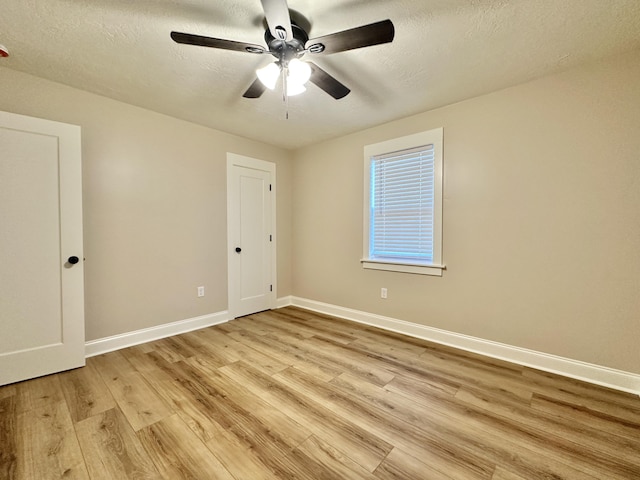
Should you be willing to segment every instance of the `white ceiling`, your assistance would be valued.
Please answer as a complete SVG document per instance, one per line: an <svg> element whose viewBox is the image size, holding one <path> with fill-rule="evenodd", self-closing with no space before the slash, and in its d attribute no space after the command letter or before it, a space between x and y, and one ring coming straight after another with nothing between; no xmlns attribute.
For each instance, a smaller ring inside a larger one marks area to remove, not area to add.
<svg viewBox="0 0 640 480"><path fill-rule="evenodd" d="M259 99L246 99L241 96L255 78L255 69L272 61L274 57L176 44L168 34L173 30L264 45L263 17L260 0L2 0L0 19L0 42L10 50L11 56L0 60L0 65L213 128L287 148L295 148L490 92L588 61L640 48L640 0L289 0L289 8L303 14L311 22L311 38L390 18L395 25L396 37L392 43L315 58L316 63L352 89L351 95L336 101L312 84L304 94L289 99L289 120L285 120L285 107L280 93L268 91Z"/></svg>

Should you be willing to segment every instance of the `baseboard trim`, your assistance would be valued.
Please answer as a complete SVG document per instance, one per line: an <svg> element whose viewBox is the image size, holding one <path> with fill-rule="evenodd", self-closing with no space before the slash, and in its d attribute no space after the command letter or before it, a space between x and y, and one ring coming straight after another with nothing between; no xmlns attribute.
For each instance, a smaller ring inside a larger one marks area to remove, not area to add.
<svg viewBox="0 0 640 480"><path fill-rule="evenodd" d="M224 323L230 320L230 316L228 311L224 311L196 317L157 326L134 331L112 336L90 341L85 343L85 357L90 357L98 355L168 337L219 324Z"/></svg>
<svg viewBox="0 0 640 480"><path fill-rule="evenodd" d="M290 294L289 296L281 297L277 299L276 304L276 308L281 308L292 305L293 299L293 298Z"/></svg>
<svg viewBox="0 0 640 480"><path fill-rule="evenodd" d="M291 297L291 305L317 312L334 316L445 345L522 365L630 393L640 395L640 375L532 350L509 345L392 318L316 301L298 297Z"/></svg>

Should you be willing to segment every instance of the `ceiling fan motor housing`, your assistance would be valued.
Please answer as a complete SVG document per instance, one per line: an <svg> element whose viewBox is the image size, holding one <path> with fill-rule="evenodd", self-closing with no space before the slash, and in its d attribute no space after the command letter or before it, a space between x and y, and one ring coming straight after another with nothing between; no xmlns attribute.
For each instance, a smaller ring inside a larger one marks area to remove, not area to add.
<svg viewBox="0 0 640 480"><path fill-rule="evenodd" d="M265 32L265 41L268 46L269 51L273 56L277 58L279 62L285 65L291 60L295 58L299 58L305 50L305 45L309 39L307 33L299 26L292 22L291 26L293 35L293 39L286 41L274 37L268 28Z"/></svg>

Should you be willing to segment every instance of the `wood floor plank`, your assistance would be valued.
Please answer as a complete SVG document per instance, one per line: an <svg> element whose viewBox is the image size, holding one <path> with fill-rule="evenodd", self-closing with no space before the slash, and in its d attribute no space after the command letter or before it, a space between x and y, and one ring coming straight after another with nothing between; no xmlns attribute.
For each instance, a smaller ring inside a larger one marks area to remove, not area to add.
<svg viewBox="0 0 640 480"><path fill-rule="evenodd" d="M236 340L230 337L226 332L221 329L222 324L214 327L202 329L191 333L197 336L201 341L210 346L211 349L215 350L216 355L222 365L227 365L233 363L242 359L241 355L235 350ZM232 330L228 333L232 333L243 329L237 327Z"/></svg>
<svg viewBox="0 0 640 480"><path fill-rule="evenodd" d="M89 365L101 375L106 385L106 380L113 380L120 376L129 374L135 371L123 353L124 351L120 350L93 357L88 360Z"/></svg>
<svg viewBox="0 0 640 480"><path fill-rule="evenodd" d="M55 375L49 375L25 381L15 384L17 390L18 412L25 412L56 404L64 400L61 384L61 376ZM72 372L78 371L74 369Z"/></svg>
<svg viewBox="0 0 640 480"><path fill-rule="evenodd" d="M237 327L233 322L226 322L228 323L223 323L215 326L214 328L217 332L224 333L230 333L238 330L242 328L241 327Z"/></svg>
<svg viewBox="0 0 640 480"><path fill-rule="evenodd" d="M253 365L260 370L270 375L278 372L288 367L288 365L278 361L274 358L250 347L238 341L232 340L232 347L240 359Z"/></svg>
<svg viewBox="0 0 640 480"><path fill-rule="evenodd" d="M308 435L292 424L293 422L276 413L266 411L254 400L253 405L241 401L237 402L233 399L243 395L238 387L230 384L221 377L217 379L214 372L205 373L201 370L183 362L178 362L168 366L186 397L192 396L201 406L201 412L221 427L223 434L227 433L234 435L266 465L275 470L295 470L283 457L283 453L289 451ZM300 475L299 471L294 477Z"/></svg>
<svg viewBox="0 0 640 480"><path fill-rule="evenodd" d="M291 343L286 339L280 339L291 346L295 345L302 355L314 362L335 370L344 371L349 371L377 385L384 385L392 379L394 374L389 371L379 367L372 362L367 360L366 356L353 352L339 344L333 343L328 339L323 339L316 337L312 337L302 342L295 342ZM274 336L270 334L265 336L265 338L276 340Z"/></svg>
<svg viewBox="0 0 640 480"><path fill-rule="evenodd" d="M139 345L129 348L135 348L139 349L142 353L148 353L152 351L153 351L153 342L148 342L150 343L140 344Z"/></svg>
<svg viewBox="0 0 640 480"><path fill-rule="evenodd" d="M158 479L162 478L132 429L119 409L116 407L82 420L75 425L76 430L91 479L123 480L127 479L144 480Z"/></svg>
<svg viewBox="0 0 640 480"><path fill-rule="evenodd" d="M17 460L18 456L17 443L19 433L17 427L17 400L16 395L0 398L0 479L17 479Z"/></svg>
<svg viewBox="0 0 640 480"><path fill-rule="evenodd" d="M65 372L58 374L61 386L74 423L99 413L104 412L116 406L116 404L109 390L98 373L92 365L92 359L88 359L85 367Z"/></svg>
<svg viewBox="0 0 640 480"><path fill-rule="evenodd" d="M391 445L363 429L335 415L319 403L299 396L294 391L275 381L270 377L242 362L238 362L232 365L221 368L220 372L249 389L257 396L270 403L273 407L282 409L286 414L325 441L344 453L348 452L348 456L369 471L373 471L392 448Z"/></svg>
<svg viewBox="0 0 640 480"><path fill-rule="evenodd" d="M159 364L169 364L166 360L154 350L150 349L146 352L139 348L141 346L136 346L123 349L118 351L129 363L137 372L144 374L149 373L149 375L163 385L162 381L172 382L172 378L164 370ZM156 389L161 396L164 392L160 389ZM151 381L150 384L154 385Z"/></svg>
<svg viewBox="0 0 640 480"><path fill-rule="evenodd" d="M248 412L265 426L268 431L277 432L279 437L283 439L286 451L296 447L307 439L312 434L306 428L266 402L256 397L242 385L223 375L203 360L197 359L191 359L186 362L207 377L207 382L211 382L224 391L226 398L234 404Z"/></svg>
<svg viewBox="0 0 640 480"><path fill-rule="evenodd" d="M459 349L454 347L433 342L424 341L424 345L427 350L422 356L434 355L441 358L446 358L490 371L501 371L507 374L511 373L520 376L525 368L521 365L469 351Z"/></svg>
<svg viewBox="0 0 640 480"><path fill-rule="evenodd" d="M174 337L161 339L153 342L154 351L161 355L166 360L171 363L177 362L188 358L192 355L190 349L185 349Z"/></svg>
<svg viewBox="0 0 640 480"><path fill-rule="evenodd" d="M238 328L238 330L233 332L226 332L229 336L233 337L233 334L242 331L250 331L256 335L264 335L271 332L270 328L262 322L259 321L259 314L249 316L238 318L233 320L233 326Z"/></svg>
<svg viewBox="0 0 640 480"><path fill-rule="evenodd" d="M278 315L280 319L287 319L291 317L304 321L303 325L310 324L322 325L325 329L329 329L333 332L337 332L354 339L361 338L362 334L366 327L362 324L355 323L350 321L311 311L292 306L274 311L263 312L266 314ZM288 322L280 322L287 326Z"/></svg>
<svg viewBox="0 0 640 480"><path fill-rule="evenodd" d="M502 468L502 467L498 466L491 480L529 480L525 478L508 471L508 470Z"/></svg>
<svg viewBox="0 0 640 480"><path fill-rule="evenodd" d="M532 369L524 366L522 374L527 380L533 382L534 390L538 392L548 392L548 389L569 391L582 397L599 400L606 404L612 404L629 407L636 410L640 409L640 395L615 390L603 386L588 384L582 381L565 377L555 374Z"/></svg>
<svg viewBox="0 0 640 480"><path fill-rule="evenodd" d="M284 369L288 365L279 362L275 359L241 343L226 334L222 334L217 325L214 329L205 329L202 333L205 338L223 352L226 358L225 364L229 364L238 361L243 360L249 362L261 370L270 375ZM235 327L230 333L243 330L241 328Z"/></svg>
<svg viewBox="0 0 640 480"><path fill-rule="evenodd" d="M442 356L434 355L432 351L419 356L424 366L439 374L448 377L461 385L477 386L483 389L490 389L497 394L520 400L526 403L530 402L533 394L532 386L525 381L520 374L509 369L492 370L491 366L483 365L475 365L468 360L450 356Z"/></svg>
<svg viewBox="0 0 640 480"><path fill-rule="evenodd" d="M88 474L67 406L63 400L52 404L48 404L19 414L17 422L17 430L19 434L17 453L17 478L26 479L89 479Z"/></svg>
<svg viewBox="0 0 640 480"><path fill-rule="evenodd" d="M286 344L275 342L273 336L267 338L263 335L256 335L251 332L244 330L229 333L229 336L240 342L245 344L250 347L274 358L283 364L290 366L294 366L318 378L326 381L330 380L340 374L341 370L337 368L331 368L320 363L314 363L294 348Z"/></svg>
<svg viewBox="0 0 640 480"><path fill-rule="evenodd" d="M502 462L532 477L543 475L573 478L579 475L583 478L600 478L601 472L589 464L570 465L546 456L544 449L544 440L537 437L538 443L528 442L520 436L517 428L511 425L505 425L492 418L482 424L476 417L481 416L478 412L461 408L446 395L439 399L430 398L427 408L421 413L401 398L390 392L384 394L380 388L347 374L343 375L330 383L337 386L324 388L315 385L316 394L321 395L334 411L353 416L355 421L369 422L366 428L375 432L380 424L386 425L388 429L382 429L377 433L414 456L422 458L426 451L417 449L419 445L430 445L431 450L445 446L458 448L457 458L467 455L466 465L473 465L471 459L475 456L475 465L484 466L484 474L490 474L497 463ZM289 380L307 388L313 388L314 384L300 372L290 369L276 377L287 376ZM410 433L415 438L422 437L420 442L407 442ZM404 434L396 438L383 436L393 436L398 430ZM348 406L350 402L355 404L355 408ZM367 409L367 403L375 410ZM498 431L492 431L496 423ZM376 414L376 409L384 412ZM502 437L506 437L508 441L503 441ZM477 442L482 437L482 443ZM402 423L398 424L397 417Z"/></svg>
<svg viewBox="0 0 640 480"><path fill-rule="evenodd" d="M389 444L402 449L417 458L427 459L432 467L446 475L452 472L462 478L466 477L488 479L494 470L494 464L482 458L471 450L459 447L460 441L445 442L442 436L448 432L434 423L430 428L420 430L411 423L388 414L360 399L352 396L349 391L340 390L334 383L337 379L328 384L319 384L305 374L294 369L288 369L274 377L300 395L311 398L326 405L334 414L344 419L348 418L357 426L378 436ZM369 385L373 388L380 388L360 379L360 383Z"/></svg>
<svg viewBox="0 0 640 480"><path fill-rule="evenodd" d="M218 348L210 343L201 334L202 330L198 330L181 335L177 337L182 344L193 351L195 353L190 357L206 358L209 363L214 363L219 367L231 363L223 356L218 354Z"/></svg>
<svg viewBox="0 0 640 480"><path fill-rule="evenodd" d="M17 385L15 384L9 384L11 385L0 386L0 399L2 399L13 396L17 394Z"/></svg>
<svg viewBox="0 0 640 480"><path fill-rule="evenodd" d="M452 382L445 377L431 374L430 373L422 374L415 371L406 371L402 373L398 372L393 379L384 386L385 389L399 393L406 391L411 393L412 396L423 396L427 399L431 393L439 393L453 396L460 389L460 385Z"/></svg>
<svg viewBox="0 0 640 480"><path fill-rule="evenodd" d="M355 341L367 339L372 340L381 347L381 350L387 347L393 347L419 354L423 352L431 343L421 339L410 337L387 330L382 329L327 315L297 307L289 307L276 311L281 315L291 316L305 321L305 324L316 325L320 325L323 330L328 330L332 332L339 332L351 338Z"/></svg>
<svg viewBox="0 0 640 480"><path fill-rule="evenodd" d="M635 441L631 440L627 441L616 439L606 432L560 417L556 417L524 407L520 404L493 396L489 393L477 390L472 390L464 387L455 395L455 399L465 404L484 409L509 421L522 426L540 435L551 434L559 438L563 438L575 445L575 449L589 451L589 457L599 464L611 471L626 475L640 477L640 467L633 462L640 454L640 436Z"/></svg>
<svg viewBox="0 0 640 480"><path fill-rule="evenodd" d="M403 377L416 378L421 382L425 379L431 379L430 383L437 389L452 392L458 389L462 384L471 385L482 384L484 388L491 388L507 396L513 396L519 398L528 403L532 395L532 390L528 382L523 380L521 373L522 367L515 367L503 361L484 357L480 360L479 355L467 352L456 351L451 348L424 341L420 341L427 351L418 355L399 349L379 348L376 342L372 340L376 336L370 335L368 337L349 344L348 348L355 350L375 361L377 365Z"/></svg>
<svg viewBox="0 0 640 480"><path fill-rule="evenodd" d="M133 429L137 431L173 414L174 410L165 403L160 396L145 380L142 374L133 370L131 365L121 353L117 351L95 357L93 365L100 375L110 391L115 401Z"/></svg>
<svg viewBox="0 0 640 480"><path fill-rule="evenodd" d="M460 476L452 477L442 472L432 468L427 464L405 453L398 448L394 448L375 471L376 478L380 480L473 480L477 478L487 478L483 475L477 476L467 472L464 477Z"/></svg>
<svg viewBox="0 0 640 480"><path fill-rule="evenodd" d="M27 480L55 478L125 479L134 478L254 480L424 480L429 478L448 480L640 480L640 397L543 372L295 307L286 307L88 359L84 368L0 387L0 480Z"/></svg>
<svg viewBox="0 0 640 480"><path fill-rule="evenodd" d="M198 368L181 361L170 366L181 385L198 399L224 429L223 438L215 438L216 441L230 441L229 436L234 436L243 447L243 451L259 464L279 478L293 478L315 480L308 470L307 465L299 464L292 461L287 454L308 436L298 425L293 425L293 421L271 408L261 408L256 399L248 404L243 401L244 394L241 388L210 370L203 375L202 364L197 363Z"/></svg>
<svg viewBox="0 0 640 480"><path fill-rule="evenodd" d="M377 351L394 355L419 355L427 351L427 347L421 342L408 342L405 337L394 335L390 332L385 332L378 330L363 330L361 334L350 344L359 345L357 344L375 345Z"/></svg>
<svg viewBox="0 0 640 480"><path fill-rule="evenodd" d="M317 375L321 378L333 378L338 375L343 371L343 367L335 363L334 359L329 359L325 356L314 355L313 351L306 347L305 341L309 338L302 335L291 335L292 330L287 330L282 324L278 329L274 329L268 333L256 339L256 341L260 341L260 347L256 343L254 348L262 348L263 345L268 345L294 359L291 364L296 366L300 365L303 370L310 372L317 369ZM237 331L232 335L246 335L247 331Z"/></svg>
<svg viewBox="0 0 640 480"><path fill-rule="evenodd" d="M206 442L206 444L210 451L214 453L224 466L233 476L237 480L249 479L254 480L283 480L264 465L256 456L250 447L235 435L230 432L223 432L222 434Z"/></svg>
<svg viewBox="0 0 640 480"><path fill-rule="evenodd" d="M380 369L387 371L394 375L394 379L398 377L403 378L411 382L417 382L424 384L424 388L432 388L436 391L441 391L446 393L453 394L459 389L461 384L457 381L452 380L448 374L435 370L427 363L418 356L405 355L401 357L394 355L380 353L373 347L369 347L364 349L351 343L347 348L355 351L366 357L368 361Z"/></svg>
<svg viewBox="0 0 640 480"><path fill-rule="evenodd" d="M146 353L136 347L132 347L118 351L129 363L133 367L133 371L141 374L149 385L154 389L158 396L164 400L167 405L171 406L173 401L176 397L173 379L158 363L169 364L166 360L153 349Z"/></svg>
<svg viewBox="0 0 640 480"><path fill-rule="evenodd" d="M614 436L624 437L622 441L632 441L637 442L640 438L640 429L635 423L624 420L609 412L600 412L596 410L592 410L587 407L540 394L534 394L531 403L531 408L536 411L541 411L552 415L569 419L574 422L602 430ZM612 445L618 443L614 441Z"/></svg>
<svg viewBox="0 0 640 480"><path fill-rule="evenodd" d="M189 340L190 337L187 333L166 338L165 340L167 345L174 351L179 353L181 357L185 360L201 354L208 354L211 350L206 348L201 344L197 344Z"/></svg>
<svg viewBox="0 0 640 480"><path fill-rule="evenodd" d="M607 401L593 396L589 396L571 391L562 388L548 389L541 389L535 388L535 393L579 407L585 408L597 413L605 414L618 419L622 422L633 427L640 429L640 401L635 405L626 403Z"/></svg>
<svg viewBox="0 0 640 480"><path fill-rule="evenodd" d="M443 438L459 439L459 444L473 450L475 442L469 442L467 438L482 438L483 448L475 450L479 455L496 464L504 464L526 477L544 476L566 478L602 478L605 473L611 478L626 478L628 465L620 462L618 471L612 471L607 463L598 463L606 458L593 451L585 456L583 448L547 431L530 430L515 422L509 422L497 415L463 405L447 396L432 395L423 405L429 409L419 415L397 395L390 391L382 400L380 391L376 391L377 387L344 374L331 382L339 384L344 390L350 389L351 394L388 411L392 416L398 416L424 430L438 430ZM554 448L562 452L562 459L556 459L548 455L550 448Z"/></svg>
<svg viewBox="0 0 640 480"><path fill-rule="evenodd" d="M361 480L378 480L378 478L335 448L313 435L312 435L289 454L299 463L308 466L314 480L331 480L338 479Z"/></svg>
<svg viewBox="0 0 640 480"><path fill-rule="evenodd" d="M203 406L196 398L186 395L171 374L171 366L165 359L153 351L147 354L129 351L124 353L130 361L139 368L141 373L147 381L165 401L181 418L202 441L206 442L219 436L223 429L203 408Z"/></svg>
<svg viewBox="0 0 640 480"><path fill-rule="evenodd" d="M342 333L333 329L325 322L315 323L302 318L292 310L286 309L277 311L265 312L265 316L278 320L285 320L287 325L294 326L297 331L306 333L308 337L321 336L331 339L336 342L344 344L349 343L357 338L351 335Z"/></svg>
<svg viewBox="0 0 640 480"><path fill-rule="evenodd" d="M300 341L314 336L315 332L313 331L300 331L302 330L288 328L287 322L274 315L274 311L265 311L251 316L252 322L260 327L263 335L266 335L270 333L278 336L282 335Z"/></svg>
<svg viewBox="0 0 640 480"><path fill-rule="evenodd" d="M146 427L137 432L137 436L162 476L165 480L194 479L227 480L235 480L218 459L180 418L178 415L173 415L152 425Z"/></svg>

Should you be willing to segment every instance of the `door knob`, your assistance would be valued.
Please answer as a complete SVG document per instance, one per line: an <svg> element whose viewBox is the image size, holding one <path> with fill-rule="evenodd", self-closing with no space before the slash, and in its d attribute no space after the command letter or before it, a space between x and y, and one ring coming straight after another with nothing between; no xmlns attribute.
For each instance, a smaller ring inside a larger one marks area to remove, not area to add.
<svg viewBox="0 0 640 480"><path fill-rule="evenodd" d="M76 256L70 256L68 259L68 263L72 264L73 265L78 263L79 262L79 258Z"/></svg>
<svg viewBox="0 0 640 480"><path fill-rule="evenodd" d="M240 247L236 247L235 250L235 252L239 253L241 252L241 248Z"/></svg>

